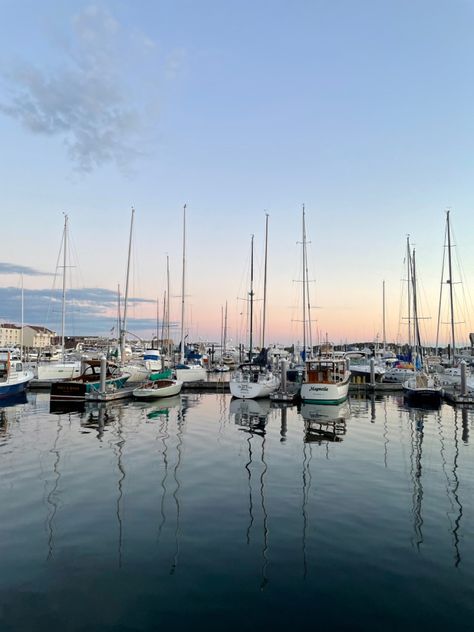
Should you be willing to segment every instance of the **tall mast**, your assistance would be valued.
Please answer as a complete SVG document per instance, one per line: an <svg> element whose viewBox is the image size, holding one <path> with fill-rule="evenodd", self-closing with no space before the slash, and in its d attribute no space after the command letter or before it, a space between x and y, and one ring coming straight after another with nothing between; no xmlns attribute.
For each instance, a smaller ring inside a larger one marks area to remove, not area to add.
<svg viewBox="0 0 474 632"><path fill-rule="evenodd" d="M167 280L166 303L167 325L166 329L167 343L167 350L169 359L171 360L171 354L172 352L170 338L170 285L169 262L169 255L167 255Z"/></svg>
<svg viewBox="0 0 474 632"><path fill-rule="evenodd" d="M383 280L383 331L383 350L385 353L386 341L386 332L385 311L385 280Z"/></svg>
<svg viewBox="0 0 474 632"><path fill-rule="evenodd" d="M129 277L130 267L131 253L132 243L133 227L135 210L132 206L130 229L129 239L128 256L127 262L126 281L125 293L124 302L124 309L121 334L120 347L121 360L123 361L124 357L127 322L127 309L129 286Z"/></svg>
<svg viewBox="0 0 474 632"><path fill-rule="evenodd" d="M302 253L303 281L302 279L303 287L303 319L302 317L303 325L303 361L307 360L306 359L306 268L305 264L306 258L306 243L305 220L305 207L303 203L302 214Z"/></svg>
<svg viewBox="0 0 474 632"><path fill-rule="evenodd" d="M308 321L308 339L310 350L310 357L312 357L313 346L312 335L311 309L310 301L309 284L308 264L307 249L306 229L305 222L305 216L303 219L304 240L305 244L304 249L304 262L306 281L306 294Z"/></svg>
<svg viewBox="0 0 474 632"><path fill-rule="evenodd" d="M20 360L23 360L24 332L24 287L23 274L21 274L21 320L20 343Z"/></svg>
<svg viewBox="0 0 474 632"><path fill-rule="evenodd" d="M418 314L417 297L416 274L415 253L415 249L413 249L412 266L412 274L413 296L413 309L414 331L414 342L415 348L418 348L420 355L420 360L422 356L421 340L419 328Z"/></svg>
<svg viewBox="0 0 474 632"><path fill-rule="evenodd" d="M165 349L164 343L165 333L166 310L166 290L165 290L163 298L163 304L161 329L161 352L163 353Z"/></svg>
<svg viewBox="0 0 474 632"><path fill-rule="evenodd" d="M121 332L122 328L121 323L121 299L120 288L120 284L118 284L117 295L117 323L118 327L117 332L117 339L120 340Z"/></svg>
<svg viewBox="0 0 474 632"><path fill-rule="evenodd" d="M252 233L251 240L251 267L250 290L249 295L250 315L250 319L249 350L249 362L253 361L252 360L253 352L253 301L254 295L253 286L254 264L253 254L254 240L254 236Z"/></svg>
<svg viewBox="0 0 474 632"><path fill-rule="evenodd" d="M226 349L227 335L227 299L226 302L225 307L224 326L224 332L223 345L223 349L222 353L225 353Z"/></svg>
<svg viewBox="0 0 474 632"><path fill-rule="evenodd" d="M450 301L451 323L452 354L452 363L454 366L455 360L455 335L454 312L453 289L452 267L451 250L451 244L450 221L449 222L450 214L450 210L446 210L447 218L447 228L448 250L448 261L449 279L448 281L450 293Z"/></svg>
<svg viewBox="0 0 474 632"><path fill-rule="evenodd" d="M221 357L222 360L223 347L224 333L224 309L222 305L221 306L221 320L220 337Z"/></svg>
<svg viewBox="0 0 474 632"><path fill-rule="evenodd" d="M62 358L64 363L65 353L65 316L66 294L66 276L67 254L67 241L68 219L68 215L64 213L64 221L63 244L63 274L62 297L62 308L61 331L61 336Z"/></svg>
<svg viewBox="0 0 474 632"><path fill-rule="evenodd" d="M185 253L186 239L186 203L183 208L183 239L182 262L182 284L181 307L181 332L180 355L180 362L184 363L185 354L184 353L184 330L185 308L185 259L186 251Z"/></svg>
<svg viewBox="0 0 474 632"><path fill-rule="evenodd" d="M265 338L266 316L266 310L267 288L267 265L268 243L268 220L270 214L266 213L265 232L265 248L264 271L264 284L263 307L262 332L262 348L266 347L265 346Z"/></svg>
<svg viewBox="0 0 474 632"><path fill-rule="evenodd" d="M156 348L158 351L159 347L158 343L159 337L159 306L160 298L158 295L156 305L157 305L156 316ZM152 347L153 349L153 345L152 343Z"/></svg>
<svg viewBox="0 0 474 632"><path fill-rule="evenodd" d="M412 281L411 270L411 255L410 248L409 235L407 235L407 255L406 253L407 261L407 295L408 317L408 343L411 350L412 347L412 343L411 304L411 285Z"/></svg>

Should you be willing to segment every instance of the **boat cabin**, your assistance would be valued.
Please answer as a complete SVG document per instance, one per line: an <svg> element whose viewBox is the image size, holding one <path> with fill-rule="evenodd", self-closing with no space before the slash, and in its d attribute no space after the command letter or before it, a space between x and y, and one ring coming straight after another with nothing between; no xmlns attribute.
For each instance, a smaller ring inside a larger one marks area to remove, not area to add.
<svg viewBox="0 0 474 632"><path fill-rule="evenodd" d="M306 383L335 383L344 381L346 370L346 361L342 358L319 358L317 359L313 359L306 362Z"/></svg>

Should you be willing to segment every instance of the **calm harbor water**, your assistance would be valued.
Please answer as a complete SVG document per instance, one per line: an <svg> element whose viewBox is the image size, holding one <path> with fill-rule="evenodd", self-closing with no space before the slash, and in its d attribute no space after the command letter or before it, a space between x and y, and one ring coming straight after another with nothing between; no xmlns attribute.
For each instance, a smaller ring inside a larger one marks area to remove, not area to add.
<svg viewBox="0 0 474 632"><path fill-rule="evenodd" d="M474 411L457 410L444 404L439 410L407 409L400 394L373 399L353 398L341 407L270 408L269 402L240 402L222 394L187 394L158 403L117 402L104 406L86 405L84 411L50 410L49 395L31 393L24 402L0 408L0 630L124 631L198 627L205 629L286 629L304 624L320 630L471 629L474 624L474 458L470 432Z"/></svg>

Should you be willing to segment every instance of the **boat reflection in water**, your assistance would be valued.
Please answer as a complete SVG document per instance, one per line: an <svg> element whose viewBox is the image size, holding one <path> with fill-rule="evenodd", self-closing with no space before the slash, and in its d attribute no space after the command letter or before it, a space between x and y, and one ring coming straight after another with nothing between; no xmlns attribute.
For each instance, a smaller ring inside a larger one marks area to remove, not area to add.
<svg viewBox="0 0 474 632"><path fill-rule="evenodd" d="M151 421L155 419L160 420L164 418L169 418L170 410L176 408L181 405L181 398L179 394L175 396L166 398L166 400L158 403L155 401L152 406L146 406L143 410L145 414L147 420Z"/></svg>
<svg viewBox="0 0 474 632"><path fill-rule="evenodd" d="M327 442L340 442L346 433L346 420L350 415L350 405L348 399L342 403L337 405L314 404L304 403L301 406L300 413L304 420L305 428L305 442L314 442L318 443Z"/></svg>
<svg viewBox="0 0 474 632"><path fill-rule="evenodd" d="M261 399L257 400L251 399L238 399L236 398L231 400L229 410L230 414L234 416L236 424L243 426L257 433L264 433L266 425L271 408L270 399Z"/></svg>

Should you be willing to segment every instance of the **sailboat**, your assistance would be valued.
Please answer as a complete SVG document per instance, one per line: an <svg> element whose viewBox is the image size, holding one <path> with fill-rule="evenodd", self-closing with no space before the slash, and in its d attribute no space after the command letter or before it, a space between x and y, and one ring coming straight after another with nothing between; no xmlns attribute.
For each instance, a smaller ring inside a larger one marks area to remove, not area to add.
<svg viewBox="0 0 474 632"><path fill-rule="evenodd" d="M446 216L445 239L444 247L438 313L437 331L436 340L436 348L439 352L439 337L441 321L441 314L443 287L444 283L449 286L450 328L450 346L448 346L449 355L447 365L443 363L444 366L437 367L440 372L440 376L443 386L451 387L455 388L461 386L461 375L460 354L456 359L456 342L455 327L456 323L454 309L454 291L453 286L455 285L452 261L452 252L450 214L450 210L446 210ZM468 391L474 391L474 379L466 369L466 386ZM446 251L448 256L448 263L447 278L444 282L445 274L445 255ZM437 361L441 362L440 357Z"/></svg>
<svg viewBox="0 0 474 632"><path fill-rule="evenodd" d="M67 214L64 214L64 224L62 242L61 247L63 256L62 293L61 332L61 360L58 362L48 362L44 364L38 364L36 372L36 378L32 380L32 383L39 382L51 382L75 378L81 374L81 361L67 361L65 358L65 333L66 311L66 294L67 290L66 277L68 250L68 223L69 219Z"/></svg>
<svg viewBox="0 0 474 632"><path fill-rule="evenodd" d="M423 368L423 356L420 333L417 299L416 265L415 260L415 249L413 249L413 253L410 257L410 249L408 240L408 252L407 252L409 276L412 286L413 314L413 322L414 330L413 334L414 346L413 350L415 371L414 376L403 383L404 394L409 403L418 404L439 405L441 400L441 386L436 376L429 375Z"/></svg>
<svg viewBox="0 0 474 632"><path fill-rule="evenodd" d="M185 292L186 270L186 203L183 209L183 235L182 268L182 282L181 305L181 329L180 352L180 363L175 367L176 379L182 382L193 382L205 380L207 376L206 369L201 365L197 363L190 363L185 361Z"/></svg>
<svg viewBox="0 0 474 632"><path fill-rule="evenodd" d="M317 404L339 404L347 398L351 373L347 367L347 360L342 356L321 354L316 358L307 358L306 345L306 334L307 320L306 316L307 266L305 208L303 204L302 226L303 264L303 357L305 363L305 372L301 387L300 395L302 402ZM310 308L308 300L308 321L310 318ZM310 348L312 353L312 346L310 342Z"/></svg>
<svg viewBox="0 0 474 632"><path fill-rule="evenodd" d="M269 368L252 362L253 356L253 303L254 299L253 280L253 255L254 235L251 236L251 263L250 280L249 303L249 317L250 321L249 332L249 361L241 365L237 371L231 376L230 383L230 391L233 397L244 399L253 399L267 397L278 389L280 382L279 377L274 374ZM264 315L266 302L264 298ZM264 332L262 338L262 343L264 340ZM266 288L266 277L265 279L265 290ZM266 225L268 228L268 220Z"/></svg>

